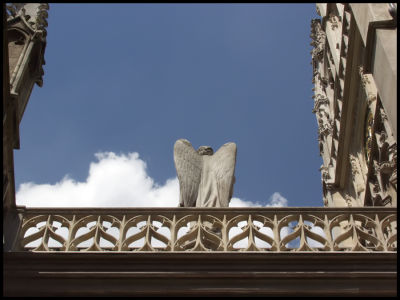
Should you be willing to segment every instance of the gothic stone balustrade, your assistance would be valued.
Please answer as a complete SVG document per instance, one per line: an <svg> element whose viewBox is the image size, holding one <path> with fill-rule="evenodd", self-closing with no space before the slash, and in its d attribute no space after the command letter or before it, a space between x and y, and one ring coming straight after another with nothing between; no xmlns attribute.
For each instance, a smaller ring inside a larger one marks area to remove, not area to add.
<svg viewBox="0 0 400 300"><path fill-rule="evenodd" d="M15 224L20 224L17 231L5 236L16 241L3 254L4 296L197 296L278 296L395 296L397 292L397 208L382 207L344 208L271 208L137 208L33 209L19 208Z"/></svg>
<svg viewBox="0 0 400 300"><path fill-rule="evenodd" d="M181 252L341 252L397 252L397 213L395 208L370 207L366 208L303 208L270 208L100 208L59 208L18 208L21 222L12 251L25 252Z"/></svg>

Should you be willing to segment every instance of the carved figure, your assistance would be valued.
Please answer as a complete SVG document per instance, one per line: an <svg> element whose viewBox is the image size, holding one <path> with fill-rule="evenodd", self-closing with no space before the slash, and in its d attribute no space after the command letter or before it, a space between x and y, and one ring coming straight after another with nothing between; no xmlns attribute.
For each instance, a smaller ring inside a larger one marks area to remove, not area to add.
<svg viewBox="0 0 400 300"><path fill-rule="evenodd" d="M180 198L179 203L180 207L228 207L233 193L233 187L235 180L234 174L237 148L235 143L225 143L215 154L210 146L200 146L196 152L189 141L185 139L180 139L175 142L174 149L174 161L179 181L180 191Z"/></svg>

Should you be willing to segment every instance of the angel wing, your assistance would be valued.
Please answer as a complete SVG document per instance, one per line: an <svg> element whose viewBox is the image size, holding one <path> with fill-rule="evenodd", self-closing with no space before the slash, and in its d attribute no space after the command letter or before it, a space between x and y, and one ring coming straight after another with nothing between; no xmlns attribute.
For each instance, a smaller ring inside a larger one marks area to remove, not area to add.
<svg viewBox="0 0 400 300"><path fill-rule="evenodd" d="M179 181L180 191L180 205L187 207L195 207L200 182L203 163L202 158L194 149L189 141L185 139L180 139L175 142L174 149L174 161Z"/></svg>
<svg viewBox="0 0 400 300"><path fill-rule="evenodd" d="M219 149L212 157L213 170L215 177L217 181L218 197L221 207L229 207L229 202L233 194L233 186L235 182L235 178L234 175L236 159L237 148L235 143L227 143L222 146Z"/></svg>

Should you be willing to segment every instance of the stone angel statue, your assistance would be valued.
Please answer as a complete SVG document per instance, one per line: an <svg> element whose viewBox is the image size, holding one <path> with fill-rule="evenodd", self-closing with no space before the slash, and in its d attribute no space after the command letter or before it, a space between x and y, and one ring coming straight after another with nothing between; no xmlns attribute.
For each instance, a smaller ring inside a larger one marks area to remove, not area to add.
<svg viewBox="0 0 400 300"><path fill-rule="evenodd" d="M179 181L180 191L179 207L228 207L231 198L233 194L233 186L235 182L235 178L234 174L235 168L237 147L235 143L225 143L215 154L210 146L200 146L196 152L189 141L185 139L180 139L175 142L174 149L174 161Z"/></svg>

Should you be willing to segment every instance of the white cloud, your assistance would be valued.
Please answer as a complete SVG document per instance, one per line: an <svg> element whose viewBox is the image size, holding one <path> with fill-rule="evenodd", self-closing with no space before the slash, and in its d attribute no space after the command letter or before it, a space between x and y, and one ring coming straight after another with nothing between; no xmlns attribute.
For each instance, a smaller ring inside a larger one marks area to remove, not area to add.
<svg viewBox="0 0 400 300"><path fill-rule="evenodd" d="M16 195L17 205L23 205L29 207L177 207L179 200L179 183L177 177L169 179L162 185L158 185L147 173L147 165L136 152L125 154L116 154L112 152L103 152L94 154L98 161L90 163L88 178L83 182L78 182L66 175L61 181L54 184L38 184L31 182L21 184ZM273 193L267 206L278 207L287 206L287 200L278 193ZM230 207L261 207L261 204L243 200L233 197L230 203Z"/></svg>
<svg viewBox="0 0 400 300"><path fill-rule="evenodd" d="M79 182L67 176L55 184L37 184L30 182L21 184L16 195L17 205L23 205L29 207L177 207L179 200L179 183L177 178L168 179L164 185L158 185L147 173L146 163L140 158L138 153L118 154L111 152L95 153L96 161L90 163L89 174L85 182ZM287 206L288 201L280 193L276 192L270 197L266 207L278 207ZM262 204L244 200L233 197L230 203L230 207L262 207ZM243 231L238 227L233 227L230 233L230 238ZM235 246L240 248L247 247L247 239L238 242ZM272 232L268 227L263 233L271 236ZM266 246L266 242L258 241L257 246Z"/></svg>
<svg viewBox="0 0 400 300"><path fill-rule="evenodd" d="M238 198L233 197L230 202L229 205L229 207L259 207L263 206L258 203L256 203L249 201L242 200Z"/></svg>
<svg viewBox="0 0 400 300"><path fill-rule="evenodd" d="M317 226L313 226L310 221L308 224L311 228L311 230L310 231L326 239L326 235L323 229L323 228ZM324 245L318 241L315 240L308 237L307 237L306 241L311 248L317 248L321 247L321 249Z"/></svg>
<svg viewBox="0 0 400 300"><path fill-rule="evenodd" d="M138 153L131 153L118 155L112 152L94 154L99 161L90 163L89 174L85 182L78 182L66 176L59 182L53 185L47 184L36 184L31 182L21 184L16 195L17 205L24 205L28 207L177 207L179 198L179 183L177 178L169 179L161 186L155 183L153 179L147 175L146 163L140 159Z"/></svg>
<svg viewBox="0 0 400 300"><path fill-rule="evenodd" d="M264 207L284 207L288 205L288 200L279 193L275 191L270 197L268 202ZM229 207L262 207L263 205L259 203L255 202L248 201L242 200L238 198L232 198ZM247 224L246 220L238 223L238 227L232 227L229 233L229 238L232 238L237 235L244 231L243 229ZM271 229L267 227L263 227L261 223L256 221L255 224L260 227L259 231L264 234L269 236L273 238L273 233ZM245 238L233 244L234 248L248 248L248 238ZM264 241L256 238L255 243L257 247L262 248L268 248L272 246ZM281 233L281 239L290 233L288 228L284 228Z"/></svg>
<svg viewBox="0 0 400 300"><path fill-rule="evenodd" d="M267 207L284 207L288 206L288 200L282 196L279 192L274 192L270 197L268 203L264 206ZM263 205L257 202L248 201L233 197L230 202L229 207L263 207Z"/></svg>
<svg viewBox="0 0 400 300"><path fill-rule="evenodd" d="M269 199L269 203L265 206L270 207L284 207L288 206L288 200L282 196L279 192L274 192Z"/></svg>

